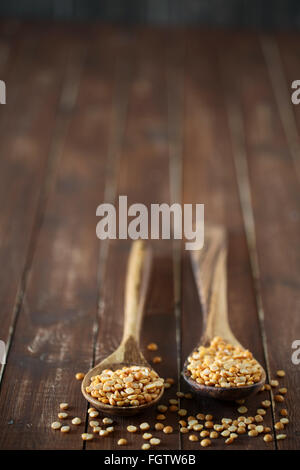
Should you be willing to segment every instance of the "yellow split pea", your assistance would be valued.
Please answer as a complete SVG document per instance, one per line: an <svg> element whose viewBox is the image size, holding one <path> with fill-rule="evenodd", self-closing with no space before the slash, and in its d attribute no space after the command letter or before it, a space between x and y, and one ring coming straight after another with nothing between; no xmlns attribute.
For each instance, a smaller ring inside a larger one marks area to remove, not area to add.
<svg viewBox="0 0 300 470"><path fill-rule="evenodd" d="M260 381L262 376L262 369L258 362L253 357L251 352L240 347L228 343L219 337L215 337L208 347L201 346L188 357L189 363L187 367L193 380L202 385L227 388L232 387L239 387L251 385Z"/></svg>
<svg viewBox="0 0 300 470"><path fill-rule="evenodd" d="M83 379L85 375L84 373L80 372L78 373L76 373L75 378L78 380L83 380Z"/></svg>
<svg viewBox="0 0 300 470"><path fill-rule="evenodd" d="M122 407L138 406L149 403L158 398L164 385L164 379L160 378L154 370L148 367L132 366L113 371L109 369L104 370L100 375L92 377L90 385L86 388L86 392L99 401L105 404Z"/></svg>
<svg viewBox="0 0 300 470"><path fill-rule="evenodd" d="M120 446L127 445L127 440L123 438L122 438L118 440L118 445Z"/></svg>
<svg viewBox="0 0 300 470"><path fill-rule="evenodd" d="M151 351L155 351L158 350L158 345L156 343L152 342L153 343L149 343L147 346L147 349Z"/></svg>

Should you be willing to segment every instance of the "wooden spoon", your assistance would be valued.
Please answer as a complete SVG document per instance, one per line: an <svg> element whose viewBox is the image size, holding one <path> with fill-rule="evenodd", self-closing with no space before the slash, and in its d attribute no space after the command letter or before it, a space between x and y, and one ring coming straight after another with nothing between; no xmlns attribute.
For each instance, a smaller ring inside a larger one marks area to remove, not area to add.
<svg viewBox="0 0 300 470"><path fill-rule="evenodd" d="M163 393L163 387L157 399L149 403L138 406L122 407L114 406L102 403L85 391L86 387L90 385L92 376L98 375L105 369L115 370L127 366L145 366L153 369L146 360L139 348L139 339L144 307L151 268L152 256L149 248L146 248L143 240L138 240L133 242L130 253L126 277L125 296L124 325L123 338L118 348L110 355L88 372L83 379L81 389L84 396L94 407L102 411L106 414L122 416L128 416L136 414L156 404L160 399Z"/></svg>
<svg viewBox="0 0 300 470"><path fill-rule="evenodd" d="M226 267L227 251L227 239L225 230L219 226L206 227L205 234L205 243L202 250L195 251L191 251L191 262L202 307L204 319L204 332L196 349L201 345L208 346L213 338L218 336L235 346L243 347L232 333L228 320L227 287L227 271ZM254 394L259 391L265 382L266 376L264 369L262 367L262 376L260 382L247 386L225 388L209 386L199 384L190 377L190 373L187 368L188 364L188 359L184 362L183 375L184 378L194 390L203 396L213 397L222 400L236 400L244 398Z"/></svg>

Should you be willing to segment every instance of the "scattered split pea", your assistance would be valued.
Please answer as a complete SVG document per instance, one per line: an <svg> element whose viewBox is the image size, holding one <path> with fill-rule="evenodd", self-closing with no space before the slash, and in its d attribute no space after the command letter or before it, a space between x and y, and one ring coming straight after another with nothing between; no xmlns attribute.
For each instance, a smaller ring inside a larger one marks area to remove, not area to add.
<svg viewBox="0 0 300 470"><path fill-rule="evenodd" d="M150 427L149 423L145 422L140 424L140 429L143 431L149 430L150 428ZM156 424L160 424L162 423L158 423Z"/></svg>
<svg viewBox="0 0 300 470"><path fill-rule="evenodd" d="M169 383L170 385L174 385L175 381L173 378L167 378L166 381L166 383Z"/></svg>
<svg viewBox="0 0 300 470"><path fill-rule="evenodd" d="M137 431L137 427L132 425L128 425L130 426L127 426L127 431L131 433L135 433Z"/></svg>
<svg viewBox="0 0 300 470"><path fill-rule="evenodd" d="M118 440L118 445L120 446L127 445L127 440L123 438L122 438Z"/></svg>
<svg viewBox="0 0 300 470"><path fill-rule="evenodd" d="M284 400L284 396L282 395L275 395L274 398L275 401L278 402L283 402Z"/></svg>
<svg viewBox="0 0 300 470"><path fill-rule="evenodd" d="M163 414L158 414L156 417L157 420L165 420L166 418L167 417Z"/></svg>
<svg viewBox="0 0 300 470"><path fill-rule="evenodd" d="M81 372L77 372L79 373L76 373L75 378L78 380L83 380L85 376L85 374Z"/></svg>
<svg viewBox="0 0 300 470"><path fill-rule="evenodd" d="M162 357L160 356L155 356L152 360L153 363L156 364L161 363L162 361Z"/></svg>
<svg viewBox="0 0 300 470"><path fill-rule="evenodd" d="M162 423L156 423L155 425L155 429L159 431L162 430L163 430L164 426Z"/></svg>
<svg viewBox="0 0 300 470"><path fill-rule="evenodd" d="M60 403L60 405L59 406L61 410L67 410L69 406L68 403Z"/></svg>
<svg viewBox="0 0 300 470"><path fill-rule="evenodd" d="M243 414L247 413L248 409L246 406L241 406L236 410L241 414Z"/></svg>
<svg viewBox="0 0 300 470"><path fill-rule="evenodd" d="M102 423L106 425L109 424L113 424L113 420L111 418L106 417L104 418L103 418L102 422L104 422Z"/></svg>
<svg viewBox="0 0 300 470"><path fill-rule="evenodd" d="M158 350L158 345L156 343L152 342L153 343L149 343L147 346L147 349L151 351L155 351Z"/></svg>
<svg viewBox="0 0 300 470"><path fill-rule="evenodd" d="M258 408L255 416L240 416L234 419L228 418L221 418L221 424L214 424L212 414L197 413L196 417L190 416L186 420L179 420L180 428L180 433L189 433L189 431L199 431L200 440L196 434L190 433L189 440L193 442L199 442L202 447L207 447L211 445L211 439L217 439L220 435L225 438L225 445L231 444L237 439L239 434L244 434L247 432L249 437L255 437L263 433L263 439L266 443L272 442L273 438L270 428L263 425L264 416L266 415L266 409L271 406L270 400L263 400L261 403L262 408ZM194 396L190 393L176 392L176 398L170 398L169 401L170 406L162 405L158 405L156 409L160 412L156 417L157 420L162 421L166 420L166 411L178 411L178 414L181 418L187 416L189 410L182 408L178 409L178 398L183 398L190 399ZM150 442L145 442L141 445L141 449L148 450L153 446L161 444L161 439L153 437L151 433L144 432L141 438ZM102 430L98 421L95 420L88 423L93 428L93 432L103 437L114 431L114 425ZM275 423L275 430L282 431L289 422L287 417L288 413L286 409L282 409L278 411L282 417L279 421ZM131 425L127 425L127 431L133 433L138 432L138 427L143 431L148 431L150 427L149 423L143 422L139 426ZM172 426L157 422L154 426L157 431L162 431L166 434L170 434L174 431ZM71 427L67 425L64 426L58 421L51 423L51 429L60 429L62 433L68 433ZM281 387L273 398L277 402L284 402L284 396L287 392L287 387ZM68 418L68 413L64 412L69 408L69 403L60 403L59 406L61 412L57 414L60 419L64 419ZM235 401L240 405L237 410L241 415L245 415L249 409L244 405L245 399ZM273 387L279 387L279 380L272 379L269 384L265 384L264 390L269 390ZM99 413L96 409L91 407L88 411L90 418L98 417ZM83 433L80 437L84 440L92 440L94 435L90 433ZM102 423L110 426L114 422L111 418L103 418ZM75 417L70 421L75 425L79 425L82 421L79 417ZM155 343L151 343L146 347L150 350L158 350L157 345ZM117 441L118 446L127 445L127 440L123 438ZM164 385L168 384L170 386L174 384L174 379L167 378ZM84 377L84 373L76 373L76 380L82 380ZM278 440L286 439L286 434L279 434L275 437ZM278 377L284 377L285 373L282 369L276 372ZM204 425L200 424L198 420L204 421ZM155 344L154 349L150 349L152 344ZM127 388L133 387L130 382ZM156 377L154 380L163 380ZM203 425L207 428L203 430Z"/></svg>
<svg viewBox="0 0 300 470"><path fill-rule="evenodd" d="M178 406L176 405L171 405L170 407L169 405L169 410L172 412L178 411Z"/></svg>
<svg viewBox="0 0 300 470"><path fill-rule="evenodd" d="M159 445L161 441L160 439L156 438L151 438L149 442L150 442L151 445Z"/></svg>
<svg viewBox="0 0 300 470"><path fill-rule="evenodd" d="M289 419L285 418L281 418L280 421L281 423L285 425L289 423Z"/></svg>
<svg viewBox="0 0 300 470"><path fill-rule="evenodd" d="M271 406L271 402L269 400L265 400L261 402L261 405L265 408L267 408Z"/></svg>
<svg viewBox="0 0 300 470"><path fill-rule="evenodd" d="M89 424L91 427L95 427L99 426L99 422L97 421L90 421Z"/></svg>
<svg viewBox="0 0 300 470"><path fill-rule="evenodd" d="M176 399L169 399L169 403L172 405L177 405L178 404L178 400Z"/></svg>
<svg viewBox="0 0 300 470"><path fill-rule="evenodd" d="M173 432L173 427L171 426L167 426L163 428L163 432L166 434L169 434Z"/></svg>
<svg viewBox="0 0 300 470"><path fill-rule="evenodd" d="M80 425L82 421L81 420L79 417L76 417L71 420L73 421L71 421L73 425Z"/></svg>
<svg viewBox="0 0 300 470"><path fill-rule="evenodd" d="M51 428L55 430L60 429L62 425L60 422L54 422L51 424Z"/></svg>
<svg viewBox="0 0 300 470"><path fill-rule="evenodd" d="M168 409L169 408L165 405L158 405L157 407L158 411L160 411L162 413L166 412Z"/></svg>
<svg viewBox="0 0 300 470"><path fill-rule="evenodd" d="M61 430L62 433L68 433L70 430L70 426L66 425L67 426L62 426L60 430Z"/></svg>
<svg viewBox="0 0 300 470"><path fill-rule="evenodd" d="M229 445L233 443L235 439L232 437L230 437L225 440L225 444Z"/></svg>
<svg viewBox="0 0 300 470"><path fill-rule="evenodd" d="M150 445L149 443L144 443L143 445L142 443L141 449L144 450L149 450L151 446Z"/></svg>
<svg viewBox="0 0 300 470"><path fill-rule="evenodd" d="M183 427L183 425L180 429L180 432L183 434L188 433L188 431L189 431L187 427Z"/></svg>
<svg viewBox="0 0 300 470"><path fill-rule="evenodd" d="M272 387L277 387L279 384L278 380L272 380L271 379L270 384Z"/></svg>
<svg viewBox="0 0 300 470"><path fill-rule="evenodd" d="M209 439L202 439L200 443L202 447L207 447L211 445L211 440Z"/></svg>

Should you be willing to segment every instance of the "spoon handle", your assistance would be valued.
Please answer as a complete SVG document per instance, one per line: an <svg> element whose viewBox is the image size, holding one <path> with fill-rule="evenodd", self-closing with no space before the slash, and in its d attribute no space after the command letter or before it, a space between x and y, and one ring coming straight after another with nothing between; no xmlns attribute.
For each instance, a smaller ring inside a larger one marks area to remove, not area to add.
<svg viewBox="0 0 300 470"><path fill-rule="evenodd" d="M234 344L239 344L231 331L228 320L227 285L227 237L225 229L219 226L210 226L205 228L205 241L203 249L198 251L192 251L191 256L192 266L201 303L204 319L204 333L202 334L201 343L206 344L210 342L215 336L219 336L229 341Z"/></svg>
<svg viewBox="0 0 300 470"><path fill-rule="evenodd" d="M132 243L128 264L126 277L125 292L124 325L122 344L126 343L129 338L133 338L138 345L143 313L150 273L152 256L149 247L146 247L145 242L141 240L137 240Z"/></svg>

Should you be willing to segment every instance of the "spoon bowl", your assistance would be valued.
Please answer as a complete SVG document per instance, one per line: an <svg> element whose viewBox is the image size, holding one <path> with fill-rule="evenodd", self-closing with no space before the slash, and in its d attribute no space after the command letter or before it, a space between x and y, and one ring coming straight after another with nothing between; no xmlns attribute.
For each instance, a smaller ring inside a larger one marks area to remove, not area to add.
<svg viewBox="0 0 300 470"><path fill-rule="evenodd" d="M97 365L86 374L82 382L81 389L84 396L91 405L105 414L116 416L132 416L142 412L156 404L162 397L164 391L163 387L158 397L153 401L138 406L120 407L102 403L98 399L93 397L86 391L86 387L90 385L92 376L100 375L103 370L107 369L116 370L124 367L137 366L148 367L153 370L153 369L146 360L143 355L139 350L136 341L131 336L125 344L121 344L116 351Z"/></svg>
<svg viewBox="0 0 300 470"><path fill-rule="evenodd" d="M89 394L85 389L90 385L92 376L100 375L103 370L107 369L116 370L123 367L138 366L147 367L154 370L145 359L139 348L139 337L150 274L152 255L149 248L146 248L144 242L138 240L132 243L126 275L125 298L124 327L123 338L118 348L110 355L90 370L88 372L83 379L81 387L82 394L91 405L105 414L117 416L131 416L140 413L153 406L160 400L164 391L163 386L157 398L148 403L137 406L115 406L103 403Z"/></svg>
<svg viewBox="0 0 300 470"><path fill-rule="evenodd" d="M190 354L190 355L201 346L208 346L213 338L218 336L234 346L238 346L245 349L236 338L232 332L228 321L227 288L227 271L226 267L227 251L227 239L225 230L219 226L206 227L205 238L205 244L202 250L191 252L191 257L192 267L204 316L204 333L198 345ZM266 379L266 374L261 364L261 377L260 381L251 385L246 385L237 387L218 387L199 384L191 378L190 372L187 368L189 363L187 358L184 364L182 375L185 380L195 392L204 397L211 397L221 400L233 401L246 398L258 392L264 384Z"/></svg>
<svg viewBox="0 0 300 470"><path fill-rule="evenodd" d="M188 360L186 360L184 364L182 375L185 380L194 391L195 392L203 397L208 398L214 398L219 400L230 401L234 401L246 398L256 394L260 390L264 384L266 379L266 375L264 369L262 369L262 377L260 381L252 385L245 386L239 387L229 387L231 388L209 386L198 384L195 380L191 379L190 374L187 368L188 364Z"/></svg>

